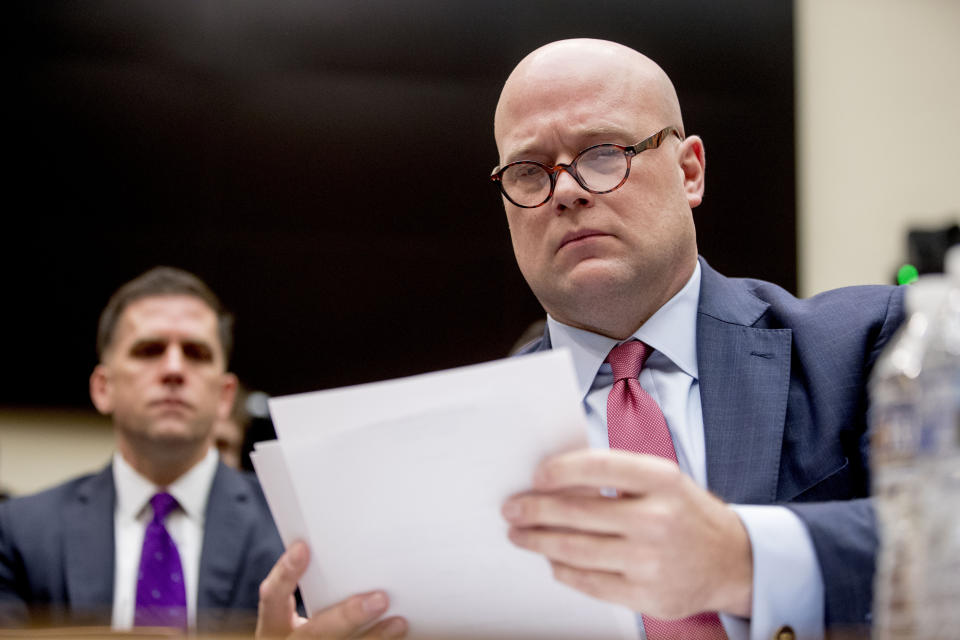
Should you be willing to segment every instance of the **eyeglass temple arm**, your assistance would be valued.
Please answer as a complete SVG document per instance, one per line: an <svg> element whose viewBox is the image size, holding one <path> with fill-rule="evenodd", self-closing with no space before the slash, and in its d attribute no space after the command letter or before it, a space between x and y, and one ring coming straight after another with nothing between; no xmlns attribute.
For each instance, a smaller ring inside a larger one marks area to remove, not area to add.
<svg viewBox="0 0 960 640"><path fill-rule="evenodd" d="M637 144L627 148L635 155L640 153L648 149L659 147L665 137L671 134L675 135L681 141L684 139L677 128L673 126L668 126L647 139Z"/></svg>

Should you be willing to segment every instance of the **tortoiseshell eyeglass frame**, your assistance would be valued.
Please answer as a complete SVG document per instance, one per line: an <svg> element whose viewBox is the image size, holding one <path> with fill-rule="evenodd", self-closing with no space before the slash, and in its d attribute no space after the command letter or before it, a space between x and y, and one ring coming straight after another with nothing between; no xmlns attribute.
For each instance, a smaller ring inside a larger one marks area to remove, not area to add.
<svg viewBox="0 0 960 640"><path fill-rule="evenodd" d="M505 198L515 205L522 208L537 208L547 203L553 195L558 175L561 170L565 171L574 178L583 189L594 194L603 194L612 192L621 187L629 177L632 158L645 150L658 148L667 136L673 134L679 139L684 140L678 128L674 126L668 126L649 137L633 145L627 146L609 143L604 143L590 146L580 151L570 163L559 163L551 167L539 162L528 160L515 161L502 166L498 166L493 169L490 176L490 180L496 183L500 191ZM595 190L586 185L576 169L579 160L585 153L602 146L615 147L623 152L627 161L626 171L621 181L614 187L604 190ZM521 164L530 164L538 166L548 174L550 181L550 189L544 200L536 204L526 205L516 202L504 189L502 179L503 173L511 167Z"/></svg>

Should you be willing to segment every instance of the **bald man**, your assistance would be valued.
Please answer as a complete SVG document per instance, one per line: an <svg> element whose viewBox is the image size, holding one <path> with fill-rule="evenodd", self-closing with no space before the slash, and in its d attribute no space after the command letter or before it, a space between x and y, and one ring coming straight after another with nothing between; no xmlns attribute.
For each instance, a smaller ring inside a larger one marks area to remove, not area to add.
<svg viewBox="0 0 960 640"><path fill-rule="evenodd" d="M644 55L616 43L581 39L551 43L526 56L506 80L493 123L500 163L490 175L501 191L518 266L548 315L544 335L525 352L567 347L572 354L588 420L591 448L547 459L534 472L532 491L508 500L503 509L513 543L549 559L556 579L586 593L636 610L640 632L648 638L822 638L826 629L869 624L876 536L868 495L865 382L875 358L902 320L902 293L895 287L856 287L799 300L770 282L723 278L699 255L692 212L704 196L705 151L702 139L686 133L676 93L665 71ZM642 416L632 419L621 401L643 407ZM611 363L634 362L631 373L617 373Z"/></svg>

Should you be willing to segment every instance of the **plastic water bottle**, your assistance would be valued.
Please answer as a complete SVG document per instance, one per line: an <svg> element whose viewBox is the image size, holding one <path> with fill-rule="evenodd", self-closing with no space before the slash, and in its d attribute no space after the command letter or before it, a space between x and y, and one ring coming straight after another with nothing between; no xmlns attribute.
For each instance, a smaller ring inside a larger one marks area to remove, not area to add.
<svg viewBox="0 0 960 640"><path fill-rule="evenodd" d="M921 495L922 539L926 545L923 584L924 598L920 615L920 638L957 638L960 634L960 245L948 251L945 264L949 286L931 329L929 342L921 376L922 398L922 430L930 436L932 453L932 465Z"/></svg>
<svg viewBox="0 0 960 640"><path fill-rule="evenodd" d="M925 513L928 503L922 498L932 471L936 449L930 432L925 430L924 403L925 364L936 328L939 310L947 291L947 280L941 276L924 276L907 288L905 299L907 319L876 362L869 384L870 406L869 413L872 487L880 540L874 587L873 636L877 640L913 639L922 638L921 620L927 603L925 590L930 548L924 541L926 534Z"/></svg>

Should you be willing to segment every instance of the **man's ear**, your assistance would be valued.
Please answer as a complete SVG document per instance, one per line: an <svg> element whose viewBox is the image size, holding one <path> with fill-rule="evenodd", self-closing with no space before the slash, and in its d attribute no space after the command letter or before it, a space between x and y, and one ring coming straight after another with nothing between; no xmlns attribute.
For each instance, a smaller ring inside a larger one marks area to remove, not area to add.
<svg viewBox="0 0 960 640"><path fill-rule="evenodd" d="M702 140L697 135L691 135L683 140L680 144L680 166L683 173L683 182L688 202L691 208L695 208L702 202L705 186L705 150Z"/></svg>
<svg viewBox="0 0 960 640"><path fill-rule="evenodd" d="M111 414L113 410L112 383L110 379L110 373L107 367L102 364L98 364L93 371L90 377L89 385L91 398L94 405L101 414L107 415Z"/></svg>
<svg viewBox="0 0 960 640"><path fill-rule="evenodd" d="M217 417L222 420L226 420L230 417L238 386L238 380L237 376L228 372L222 375L220 397L217 408Z"/></svg>

